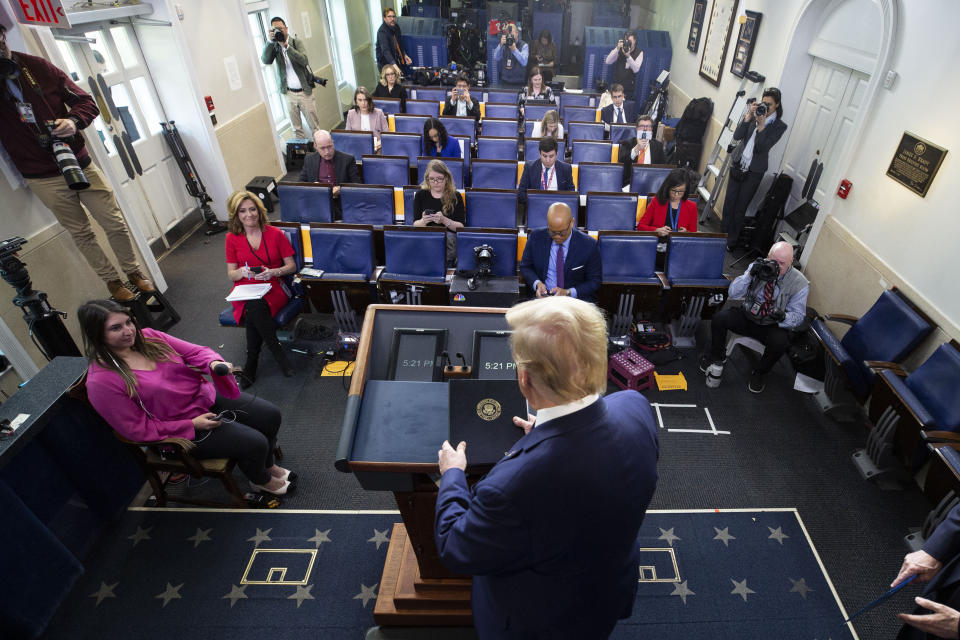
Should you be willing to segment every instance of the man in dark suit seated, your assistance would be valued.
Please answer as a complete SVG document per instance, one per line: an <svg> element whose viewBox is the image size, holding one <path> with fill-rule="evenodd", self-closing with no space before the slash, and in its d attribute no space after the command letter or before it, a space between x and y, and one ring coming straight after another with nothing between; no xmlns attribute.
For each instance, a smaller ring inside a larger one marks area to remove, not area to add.
<svg viewBox="0 0 960 640"><path fill-rule="evenodd" d="M637 136L622 140L619 145L618 157L624 167L623 178L623 187L631 182L633 164L663 164L666 160L662 142L653 138L654 132L652 118L647 115L640 115L637 120L636 127Z"/></svg>
<svg viewBox="0 0 960 640"><path fill-rule="evenodd" d="M571 164L557 160L558 150L557 140L552 136L545 136L540 139L539 146L539 159L526 163L518 187L518 195L520 202L526 202L528 189L541 190L575 191L576 187L573 181Z"/></svg>
<svg viewBox="0 0 960 640"><path fill-rule="evenodd" d="M316 182L332 185L331 193L332 197L334 219L339 219L341 215L341 206L339 196L341 183L360 184L362 180L353 155L335 150L334 142L329 132L325 130L318 130L314 134L316 152L306 155L304 159L304 163L299 175L299 182Z"/></svg>
<svg viewBox="0 0 960 640"><path fill-rule="evenodd" d="M626 123L635 122L637 117L635 106L632 102L626 104L623 86L617 83L613 83L610 87L610 92L613 103L601 109L601 121L608 124L617 123Z"/></svg>
<svg viewBox="0 0 960 640"><path fill-rule="evenodd" d="M923 596L915 599L917 608L913 614L899 613L898 617L905 623L896 640L924 639L933 637L944 638L957 638L960 633L960 574L960 505L953 508L925 542L920 550L906 555L899 573L890 587L894 587L915 574L919 583L929 581L923 592Z"/></svg>
<svg viewBox="0 0 960 640"><path fill-rule="evenodd" d="M630 617L638 586L639 558L638 532L656 486L658 449L656 422L646 399L632 389L600 397L606 388L607 336L603 314L594 306L568 297L523 302L506 311L519 389L537 416L513 417L514 424L526 433L471 490L466 482L467 443L461 442L455 450L445 441L438 455L441 482L436 505L435 538L441 561L453 572L472 576L472 618L480 638L600 639L609 637L619 619Z"/></svg>
<svg viewBox="0 0 960 640"><path fill-rule="evenodd" d="M574 220L570 209L565 203L554 203L547 211L548 227L529 232L519 268L520 273L531 292L537 299L549 296L570 296L594 303L602 278L602 264L597 241L575 228Z"/></svg>
<svg viewBox="0 0 960 640"><path fill-rule="evenodd" d="M469 82L465 76L461 75L457 78L455 86L450 97L446 101L442 113L443 116L468 116L473 117L477 121L480 117L480 108L478 100L474 100L469 91Z"/></svg>

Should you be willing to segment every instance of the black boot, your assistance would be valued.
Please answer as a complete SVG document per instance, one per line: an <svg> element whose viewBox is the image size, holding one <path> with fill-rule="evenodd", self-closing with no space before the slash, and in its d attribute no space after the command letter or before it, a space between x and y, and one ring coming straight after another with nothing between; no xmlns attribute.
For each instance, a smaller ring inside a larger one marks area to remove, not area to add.
<svg viewBox="0 0 960 640"><path fill-rule="evenodd" d="M278 363L285 377L294 377L294 370L288 358L281 345L278 340L274 345L268 345L272 354Z"/></svg>
<svg viewBox="0 0 960 640"><path fill-rule="evenodd" d="M239 385L241 389L246 389L252 385L255 381L257 372L259 356L259 350L254 351L247 351L246 359L242 372L239 376Z"/></svg>

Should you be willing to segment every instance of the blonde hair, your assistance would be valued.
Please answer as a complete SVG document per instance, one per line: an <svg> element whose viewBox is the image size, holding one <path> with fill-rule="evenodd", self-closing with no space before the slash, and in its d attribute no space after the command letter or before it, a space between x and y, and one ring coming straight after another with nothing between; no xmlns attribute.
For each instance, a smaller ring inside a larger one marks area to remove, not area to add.
<svg viewBox="0 0 960 640"><path fill-rule="evenodd" d="M382 67L380 74L380 78L379 83L383 86L387 86L386 74L388 70L393 70L396 75L395 84L400 84L400 70L396 65L388 64Z"/></svg>
<svg viewBox="0 0 960 640"><path fill-rule="evenodd" d="M606 322L602 311L594 305L569 296L557 296L521 303L506 311L506 320L512 329L511 346L513 356L518 368L530 373L532 386L547 399L558 404L565 404L595 393L603 393L607 385L607 335Z"/></svg>
<svg viewBox="0 0 960 640"><path fill-rule="evenodd" d="M239 235L244 233L243 225L238 216L238 211L243 202L248 199L252 201L259 213L259 224L261 229L270 224L265 207L259 197L251 192L243 190L233 192L228 198L227 207L229 216L228 225L228 232Z"/></svg>
<svg viewBox="0 0 960 640"><path fill-rule="evenodd" d="M552 109L545 112L541 120L541 131L540 129L541 136L551 135L553 137L558 137L559 131L559 122L560 120L558 112ZM553 134L548 134L548 124L556 124L558 128Z"/></svg>
<svg viewBox="0 0 960 640"><path fill-rule="evenodd" d="M442 204L444 214L450 214L454 211L456 203L455 198L458 197L452 174L449 169L442 160L436 159L432 159L427 165L420 188L425 190L430 191L430 187L429 176L431 172L440 173L446 177L442 199Z"/></svg>

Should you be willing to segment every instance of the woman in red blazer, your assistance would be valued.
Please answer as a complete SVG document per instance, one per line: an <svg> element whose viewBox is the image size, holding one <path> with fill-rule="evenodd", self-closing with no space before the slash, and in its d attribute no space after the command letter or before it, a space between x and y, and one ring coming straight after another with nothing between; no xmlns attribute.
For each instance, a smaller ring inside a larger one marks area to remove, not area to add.
<svg viewBox="0 0 960 640"><path fill-rule="evenodd" d="M697 232L697 205L692 201L687 199L688 182L686 169L674 169L666 178L653 198L649 200L646 210L636 227L638 231L655 231L662 237L668 236L671 231L682 231Z"/></svg>

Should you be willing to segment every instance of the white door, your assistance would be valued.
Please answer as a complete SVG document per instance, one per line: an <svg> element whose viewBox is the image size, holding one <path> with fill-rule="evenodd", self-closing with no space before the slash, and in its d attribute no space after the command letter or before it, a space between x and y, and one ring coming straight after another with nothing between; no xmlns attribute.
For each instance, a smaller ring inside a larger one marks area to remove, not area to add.
<svg viewBox="0 0 960 640"><path fill-rule="evenodd" d="M197 203L186 192L180 171L162 134L161 121L166 120L132 26L126 23L91 28L82 35L96 42L56 41L71 73L76 72L78 85L96 97L97 93L90 84L90 78L96 83L98 74L102 77L119 112L119 118L112 117L103 102L99 101L102 114L94 122L94 128L107 151L113 175L121 178L112 186L124 192L125 201L135 203L134 210L123 211L131 223L137 225L149 243L162 242L164 247L170 247L164 234L195 208ZM131 147L141 167L142 175L134 170L132 179L117 147L117 140L123 148L124 133L129 137ZM88 130L89 137L94 138L93 131Z"/></svg>
<svg viewBox="0 0 960 640"><path fill-rule="evenodd" d="M819 159L824 165L824 174L828 173L830 160L836 157L836 152L849 142L849 134L857 113L863 107L863 98L870 76L838 64L817 58L812 65L782 163L782 171L794 178L793 187L785 209L789 213L803 200L801 195L813 159ZM820 183L812 197L819 202L824 202L826 195L825 189L834 187Z"/></svg>

